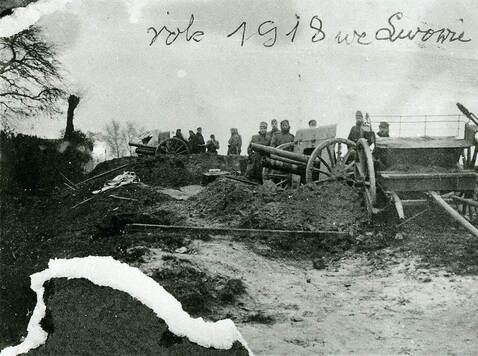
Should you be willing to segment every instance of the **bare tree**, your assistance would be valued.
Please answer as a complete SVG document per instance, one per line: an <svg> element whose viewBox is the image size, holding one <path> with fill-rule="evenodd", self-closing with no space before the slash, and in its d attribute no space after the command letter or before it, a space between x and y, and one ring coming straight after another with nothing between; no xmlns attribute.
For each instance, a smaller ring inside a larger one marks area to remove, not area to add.
<svg viewBox="0 0 478 356"><path fill-rule="evenodd" d="M125 152L126 148L124 144L124 137L121 130L120 123L114 120L113 119L110 123L106 124L105 129L105 133L103 136L106 143L110 149L113 155L117 158L121 157Z"/></svg>
<svg viewBox="0 0 478 356"><path fill-rule="evenodd" d="M51 114L60 112L58 105L59 99L65 98L65 92L61 88L62 76L60 72L60 63L56 58L56 54L53 46L45 42L41 37L40 28L33 26L26 30L7 38L0 38L0 113L3 123L8 123L23 118L32 116L40 112Z"/></svg>
<svg viewBox="0 0 478 356"><path fill-rule="evenodd" d="M142 136L146 131L143 127L138 127L134 122L128 121L125 123L125 127L122 130L123 141L125 145L128 149L129 150L129 154L132 155L133 153L134 148L128 145L129 143L138 138Z"/></svg>
<svg viewBox="0 0 478 356"><path fill-rule="evenodd" d="M74 116L74 112L77 106L79 105L80 99L78 96L74 95L69 95L68 100L67 121L64 137L64 139L70 138L74 131L74 126L73 122Z"/></svg>

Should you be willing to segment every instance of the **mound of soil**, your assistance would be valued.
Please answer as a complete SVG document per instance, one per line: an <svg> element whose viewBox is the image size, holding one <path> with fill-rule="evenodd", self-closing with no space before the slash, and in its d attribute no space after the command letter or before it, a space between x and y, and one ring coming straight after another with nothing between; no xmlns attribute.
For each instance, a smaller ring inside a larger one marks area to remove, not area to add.
<svg viewBox="0 0 478 356"><path fill-rule="evenodd" d="M264 229L316 231L319 230L348 231L358 228L367 218L360 191L340 182L332 182L320 185L305 185L296 190L284 191L274 191L264 186L252 186L234 181L222 179L212 183L206 189L191 200L191 205L198 213L211 215L221 221L227 222L240 227Z"/></svg>
<svg viewBox="0 0 478 356"><path fill-rule="evenodd" d="M117 159L101 163L90 173L90 177L96 175L120 166L126 164L130 164L132 166L124 169L134 171L143 183L154 186L171 187L178 187L201 183L202 174L206 172L210 169L219 169L232 172L239 171L240 167L239 161L241 160L241 156L227 156L207 154L194 154L187 155L148 157L130 157Z"/></svg>
<svg viewBox="0 0 478 356"><path fill-rule="evenodd" d="M62 191L47 198L27 195L21 196L3 194L0 200L2 227L0 231L0 286L0 321L0 346L13 343L24 333L28 320L28 310L32 310L36 296L31 292L29 275L47 267L47 263L50 258L68 258L92 255L109 255L129 262L136 257L126 251L135 244L142 244L146 241L163 246L173 249L184 245L183 238L179 236L162 236L160 240L157 236L145 234L123 234L124 225L129 222L148 222L162 224L175 224L181 219L172 212L161 210L157 205L171 198L139 184L131 184L96 196L91 200L75 208L73 206L93 196L90 187L82 185L79 191ZM92 184L96 190L105 183L100 179ZM110 197L111 194L138 200L123 200Z"/></svg>
<svg viewBox="0 0 478 356"><path fill-rule="evenodd" d="M49 334L46 344L27 353L33 355L136 355L140 354L175 355L243 355L248 354L242 345L236 342L231 350L218 350L211 348L205 348L191 342L187 338L174 335L169 331L165 322L157 317L154 312L126 293L106 287L99 287L86 280L80 279L69 280L59 279L51 282L47 285L46 292L47 317L42 321L42 326Z"/></svg>

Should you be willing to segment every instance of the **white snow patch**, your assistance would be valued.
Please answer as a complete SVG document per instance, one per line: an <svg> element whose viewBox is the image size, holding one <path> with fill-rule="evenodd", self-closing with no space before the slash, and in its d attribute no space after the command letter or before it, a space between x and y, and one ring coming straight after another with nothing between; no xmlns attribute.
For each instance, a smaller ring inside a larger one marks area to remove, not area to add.
<svg viewBox="0 0 478 356"><path fill-rule="evenodd" d="M125 292L135 298L154 311L158 317L164 320L171 332L178 336L183 336L204 347L212 347L218 349L230 349L235 341L239 341L248 350L249 354L254 355L231 319L226 319L215 322L205 321L201 318L193 318L182 309L181 303L177 300L155 281L136 268L115 260L111 257L89 256L90 257L67 259L53 259L49 261L49 268L40 272L31 275L31 289L37 294L37 302L27 328L28 333L25 339L19 345L7 347L0 352L0 356L17 355L38 347L46 342L48 333L40 327L40 322L45 315L46 307L43 298L45 282L53 278L84 278L99 286L105 286Z"/></svg>
<svg viewBox="0 0 478 356"><path fill-rule="evenodd" d="M66 5L74 0L38 0L38 1L30 4L25 7L19 7L14 10L12 15L6 16L0 19L0 37L9 37L28 28L36 23L43 15L47 15L63 9Z"/></svg>
<svg viewBox="0 0 478 356"><path fill-rule="evenodd" d="M10 37L28 28L38 22L42 16L51 14L62 9L73 0L38 0L37 2L31 3L25 7L18 7L13 10L13 14L0 19L0 37ZM136 24L142 15L142 10L149 2L149 0L124 0L129 14L129 21Z"/></svg>

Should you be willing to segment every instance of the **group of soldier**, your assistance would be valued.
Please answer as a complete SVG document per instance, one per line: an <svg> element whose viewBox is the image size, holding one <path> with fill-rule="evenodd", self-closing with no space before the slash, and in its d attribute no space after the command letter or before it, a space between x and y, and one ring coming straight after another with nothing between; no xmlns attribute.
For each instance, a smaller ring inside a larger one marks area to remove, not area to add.
<svg viewBox="0 0 478 356"><path fill-rule="evenodd" d="M290 126L288 120L284 120L280 122L280 130L278 127L276 119L271 120L271 130L267 132L267 122L261 122L259 126L259 131L257 135L252 136L251 143L267 146L277 147L294 141L294 135L290 133ZM361 111L356 111L356 122L349 132L348 139L355 142L362 138L366 139L369 145L375 144L376 136L371 128L370 118L368 114L363 115ZM248 148L249 162L249 166L247 174L250 178L260 178L262 169L261 161L263 157L252 150L250 144ZM379 125L379 130L377 136L382 137L389 137L389 123L382 121ZM317 128L317 122L315 119L308 122L309 128Z"/></svg>
<svg viewBox="0 0 478 356"><path fill-rule="evenodd" d="M189 129L189 138L186 140L182 134L181 129L177 129L174 137L186 143L191 153L202 153L206 152L211 153L217 153L217 150L220 148L219 143L215 138L215 134L210 134L210 138L206 143L202 134L202 128L198 126L196 133Z"/></svg>
<svg viewBox="0 0 478 356"><path fill-rule="evenodd" d="M263 121L259 125L259 132L252 136L250 143L258 144L266 146L277 147L284 144L294 142L294 135L290 133L290 125L288 120L282 120L279 127L278 120L274 119L271 122L271 128L268 132L268 123ZM212 133L209 139L206 143L202 134L202 128L199 126L195 132L190 129L187 141L183 136L180 129L176 130L175 137L185 142L188 146L191 153L217 153L220 147L219 142ZM348 139L356 143L361 138L365 138L370 145L375 144L376 136L371 127L368 112L364 116L361 111L357 111L355 117L356 122L349 132ZM230 128L231 135L228 141L228 146L227 155L240 155L242 148L242 140L237 128ZM262 157L254 152L249 144L247 149L247 153L249 157L250 167L248 175L253 176L260 176L260 161ZM389 137L389 124L386 122L381 122L377 134L380 137ZM309 128L317 128L317 120L310 120L308 123Z"/></svg>
<svg viewBox="0 0 478 356"><path fill-rule="evenodd" d="M370 146L376 142L376 136L371 128L370 119L367 112L364 117L361 111L357 111L355 119L356 119L356 124L352 127L348 136L348 139L356 143L360 138L365 138ZM379 123L379 131L377 132L377 136L382 137L389 137L389 123L384 121Z"/></svg>
<svg viewBox="0 0 478 356"><path fill-rule="evenodd" d="M216 154L220 147L219 141L216 139L214 134L211 134L209 139L206 143L202 134L202 128L198 127L196 132L189 130L189 138L186 140L182 134L181 129L177 129L174 137L186 143L191 153L209 153ZM231 128L231 136L228 142L228 148L227 155L241 155L242 139L238 132L238 128Z"/></svg>

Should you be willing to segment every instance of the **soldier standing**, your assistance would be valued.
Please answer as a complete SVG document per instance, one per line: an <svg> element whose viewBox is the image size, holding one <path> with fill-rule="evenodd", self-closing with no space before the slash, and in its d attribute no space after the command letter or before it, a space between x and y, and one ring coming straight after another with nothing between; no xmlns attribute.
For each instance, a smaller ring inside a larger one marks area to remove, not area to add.
<svg viewBox="0 0 478 356"><path fill-rule="evenodd" d="M188 142L191 153L198 153L197 150L197 141L194 132L191 130L189 130L189 135Z"/></svg>
<svg viewBox="0 0 478 356"><path fill-rule="evenodd" d="M282 120L280 124L280 132L276 132L272 138L271 143L271 147L276 147L280 145L294 141L294 137L295 136L290 133L290 126L288 120Z"/></svg>
<svg viewBox="0 0 478 356"><path fill-rule="evenodd" d="M188 144L188 142L184 137L182 134L181 129L177 129L174 137L178 139L179 139L187 144Z"/></svg>
<svg viewBox="0 0 478 356"><path fill-rule="evenodd" d="M215 139L215 135L213 134L210 135L210 141L209 139L206 145L207 153L210 153L217 154L217 150L219 149L219 142Z"/></svg>
<svg viewBox="0 0 478 356"><path fill-rule="evenodd" d="M275 133L279 132L278 123L279 122L275 119L272 119L271 122L271 131L269 133L270 137L272 138Z"/></svg>
<svg viewBox="0 0 478 356"><path fill-rule="evenodd" d="M356 124L352 127L348 136L348 139L354 142L356 142L361 138L365 138L370 146L374 141L374 134L369 127L364 125L364 120L363 115L361 111L357 111L356 114Z"/></svg>
<svg viewBox="0 0 478 356"><path fill-rule="evenodd" d="M377 134L380 137L390 137L389 134L389 123L384 121L381 121L379 125L379 130Z"/></svg>
<svg viewBox="0 0 478 356"><path fill-rule="evenodd" d="M251 145L248 146L249 163L246 175L250 178L255 179L261 179L262 175L262 156L260 153L253 151ZM250 143L261 144L259 145L269 146L271 141L270 135L267 131L267 122L261 122L259 128L258 134L252 136Z"/></svg>
<svg viewBox="0 0 478 356"><path fill-rule="evenodd" d="M239 155L241 154L242 140L241 136L238 133L238 129L236 128L231 128L231 136L228 142L228 150L227 155Z"/></svg>
<svg viewBox="0 0 478 356"><path fill-rule="evenodd" d="M196 136L195 134L197 149L197 153L202 153L206 152L205 142L204 138L202 134L202 129L203 128L199 127L197 129Z"/></svg>

